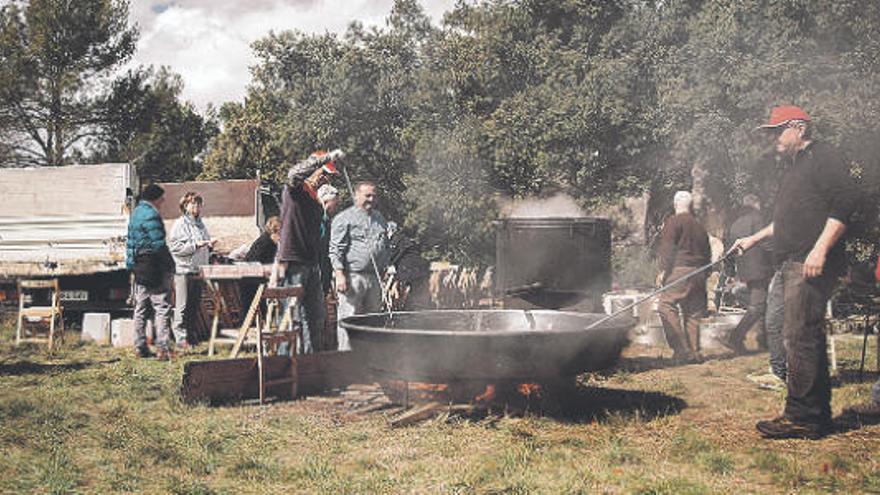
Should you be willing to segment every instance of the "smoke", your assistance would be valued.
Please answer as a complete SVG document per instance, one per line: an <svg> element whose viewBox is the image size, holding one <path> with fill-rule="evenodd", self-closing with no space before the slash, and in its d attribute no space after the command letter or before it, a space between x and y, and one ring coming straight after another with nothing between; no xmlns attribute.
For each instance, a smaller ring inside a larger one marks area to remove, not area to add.
<svg viewBox="0 0 880 495"><path fill-rule="evenodd" d="M529 198L518 200L514 200L502 201L500 205L500 213L503 218L541 218L564 217L584 217L587 215L574 199L567 195L560 193L548 198Z"/></svg>

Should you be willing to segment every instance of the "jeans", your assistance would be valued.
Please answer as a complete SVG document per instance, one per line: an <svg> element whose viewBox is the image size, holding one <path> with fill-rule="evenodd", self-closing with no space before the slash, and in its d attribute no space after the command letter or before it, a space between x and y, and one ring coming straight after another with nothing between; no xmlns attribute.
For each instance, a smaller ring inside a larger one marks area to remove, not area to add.
<svg viewBox="0 0 880 495"><path fill-rule="evenodd" d="M783 272L780 268L774 274L770 282L768 289L765 319L765 330L769 355L769 361L772 372L783 381L787 381L787 359L783 333L784 313L784 295Z"/></svg>
<svg viewBox="0 0 880 495"><path fill-rule="evenodd" d="M152 307L155 319L156 345L159 350L168 351L168 346L171 306L170 296L171 292L172 275L168 274L157 287L149 287L136 283L134 296L135 304L133 315L135 335L135 348L139 350L147 349L146 334L146 321L150 314L150 308Z"/></svg>
<svg viewBox="0 0 880 495"><path fill-rule="evenodd" d="M348 274L348 289L339 295L337 316L339 323L337 327L337 337L340 350L350 350L351 348L347 333L340 324L345 317L366 313L377 312L381 308L382 294L381 283L372 272L352 272Z"/></svg>
<svg viewBox="0 0 880 495"><path fill-rule="evenodd" d="M746 313L731 333L731 342L735 343L742 344L748 332L752 327L757 325L759 344L765 333L764 327L765 311L766 313L767 287L768 281L764 279L747 282L748 292L748 307Z"/></svg>
<svg viewBox="0 0 880 495"><path fill-rule="evenodd" d="M320 270L317 264L309 265L288 263L282 285L286 287L297 286L302 286L304 291L302 295L297 313L293 317L300 320L302 331L302 353L311 353L315 351L313 344L320 342L319 333L323 330L326 317ZM285 342L279 345L278 354L289 354L290 350ZM282 314L286 311L287 302L282 305Z"/></svg>
<svg viewBox="0 0 880 495"><path fill-rule="evenodd" d="M803 276L803 263L790 261L783 264L784 298L784 333L788 362L787 394L784 415L795 421L816 424L831 424L831 383L829 373L827 347L824 325L827 302L836 278L827 272L820 276L808 279Z"/></svg>

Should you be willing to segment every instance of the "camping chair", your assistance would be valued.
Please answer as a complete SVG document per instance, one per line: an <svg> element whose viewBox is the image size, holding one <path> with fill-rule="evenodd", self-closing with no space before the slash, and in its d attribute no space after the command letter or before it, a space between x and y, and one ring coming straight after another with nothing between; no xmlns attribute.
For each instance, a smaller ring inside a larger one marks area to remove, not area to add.
<svg viewBox="0 0 880 495"><path fill-rule="evenodd" d="M64 329L63 310L60 301L60 291L58 279L48 280L22 280L18 281L19 305L16 336L16 346L23 342L47 342L49 353L53 351L56 338L63 340ZM41 295L45 296L48 291L48 305L34 305L46 300L40 300L36 296ZM46 326L48 330L43 330Z"/></svg>

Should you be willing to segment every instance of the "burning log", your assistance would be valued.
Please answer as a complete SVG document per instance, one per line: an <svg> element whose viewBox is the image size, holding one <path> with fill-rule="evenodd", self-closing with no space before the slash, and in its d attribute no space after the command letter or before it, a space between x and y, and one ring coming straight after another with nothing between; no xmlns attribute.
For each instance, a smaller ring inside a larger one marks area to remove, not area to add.
<svg viewBox="0 0 880 495"><path fill-rule="evenodd" d="M475 403L487 404L491 403L495 399L496 395L496 389L494 384L488 384L482 394L477 395L474 399Z"/></svg>
<svg viewBox="0 0 880 495"><path fill-rule="evenodd" d="M517 386L517 391L522 395L528 398L533 397L537 399L541 399L541 385L534 383L522 383Z"/></svg>

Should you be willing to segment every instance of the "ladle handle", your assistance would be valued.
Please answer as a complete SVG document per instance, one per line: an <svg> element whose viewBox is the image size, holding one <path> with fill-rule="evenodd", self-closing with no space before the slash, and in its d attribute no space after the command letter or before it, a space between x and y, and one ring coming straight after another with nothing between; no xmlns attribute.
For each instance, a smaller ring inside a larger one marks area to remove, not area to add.
<svg viewBox="0 0 880 495"><path fill-rule="evenodd" d="M618 316L624 312L629 310L647 300L690 278L705 271L722 262L734 254L734 250L730 249L722 257L715 261L707 264L661 287L614 312L600 319L584 328L584 330L589 330L598 326Z"/></svg>

